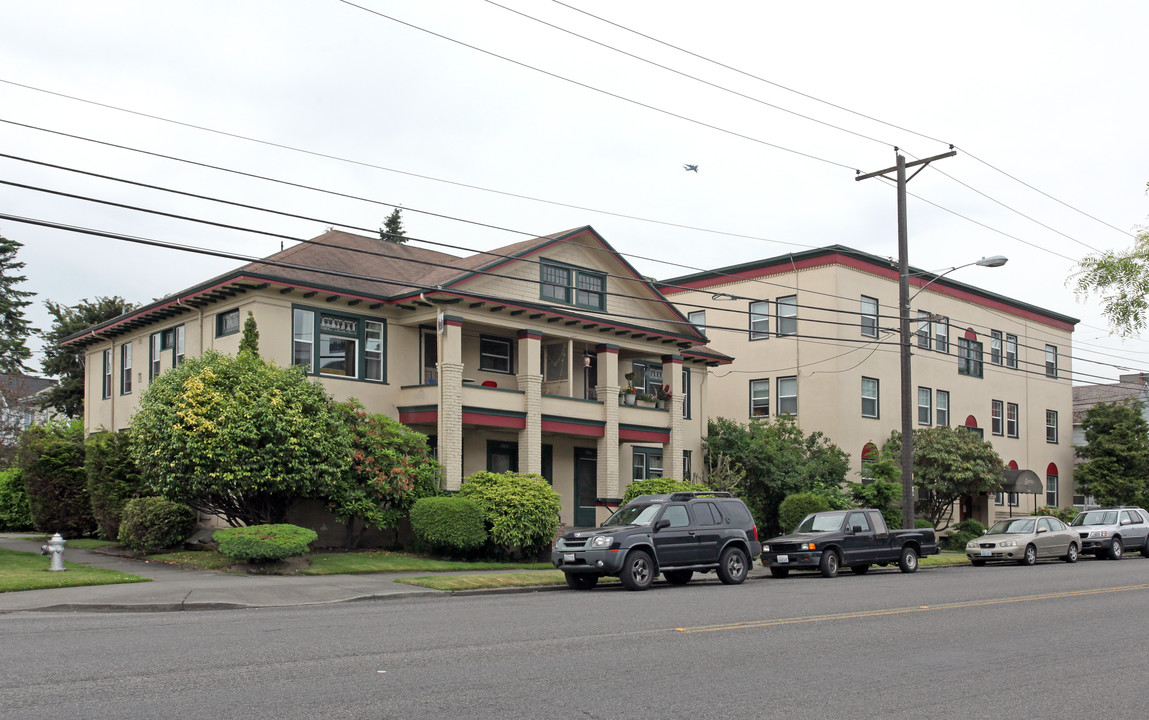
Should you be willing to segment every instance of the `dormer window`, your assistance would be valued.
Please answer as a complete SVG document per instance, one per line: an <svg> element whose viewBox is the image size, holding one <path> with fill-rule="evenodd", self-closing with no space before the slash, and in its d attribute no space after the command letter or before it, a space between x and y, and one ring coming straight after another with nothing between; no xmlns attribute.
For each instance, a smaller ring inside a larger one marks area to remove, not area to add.
<svg viewBox="0 0 1149 720"><path fill-rule="evenodd" d="M540 298L545 301L564 304L592 310L605 310L606 274L554 261L543 260L540 266Z"/></svg>

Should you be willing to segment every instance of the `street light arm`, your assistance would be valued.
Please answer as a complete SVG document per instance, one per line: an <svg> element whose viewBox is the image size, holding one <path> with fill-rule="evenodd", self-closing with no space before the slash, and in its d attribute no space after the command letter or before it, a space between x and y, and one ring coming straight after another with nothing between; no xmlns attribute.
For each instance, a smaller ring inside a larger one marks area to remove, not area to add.
<svg viewBox="0 0 1149 720"><path fill-rule="evenodd" d="M906 309L908 312L910 303L923 291L935 282L939 280L950 273L960 269L974 265L986 267L999 267L1005 265L1009 258L1000 255L983 258L980 260L953 267L937 275L932 279L921 287L909 298Z"/></svg>

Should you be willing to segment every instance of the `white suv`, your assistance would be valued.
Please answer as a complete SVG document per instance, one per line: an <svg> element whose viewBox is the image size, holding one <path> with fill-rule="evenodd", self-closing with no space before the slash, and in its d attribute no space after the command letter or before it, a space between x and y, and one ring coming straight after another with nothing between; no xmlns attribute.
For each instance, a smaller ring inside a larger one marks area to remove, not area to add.
<svg viewBox="0 0 1149 720"><path fill-rule="evenodd" d="M1081 541L1081 553L1093 553L1099 558L1120 559L1126 550L1140 550L1143 557L1149 557L1149 513L1138 507L1112 507L1086 510L1077 515L1070 524L1070 528L1079 534Z"/></svg>

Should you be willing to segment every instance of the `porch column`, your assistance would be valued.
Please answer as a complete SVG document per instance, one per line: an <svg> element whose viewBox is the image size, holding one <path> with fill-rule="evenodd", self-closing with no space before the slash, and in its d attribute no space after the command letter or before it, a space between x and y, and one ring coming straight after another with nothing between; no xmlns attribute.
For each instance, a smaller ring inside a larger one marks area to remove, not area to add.
<svg viewBox="0 0 1149 720"><path fill-rule="evenodd" d="M438 329L438 386L439 394L437 427L438 437L438 458L444 473L444 490L456 491L461 487L463 462L462 403L461 393L464 366L462 362L462 317L441 314Z"/></svg>
<svg viewBox="0 0 1149 720"><path fill-rule="evenodd" d="M683 417L683 402L682 365L683 359L681 355L667 355L662 357L664 384L669 386L671 395L668 408L669 416L669 442L663 446L663 466L665 476L678 480L690 480L683 477L683 452L685 448L684 437L685 423Z"/></svg>
<svg viewBox="0 0 1149 720"><path fill-rule="evenodd" d="M621 494L619 478L619 418L618 395L620 390L618 361L619 349L617 345L603 344L595 347L597 358L597 397L603 404L605 425L603 437L598 440L597 449L597 479L598 497L620 498Z"/></svg>
<svg viewBox="0 0 1149 720"><path fill-rule="evenodd" d="M541 389L542 385L541 362L541 333L531 330L519 330L517 334L518 342L518 362L520 372L517 376L518 389L524 393L526 415L524 428L519 434L519 462L521 472L542 474L542 453L541 412L542 406Z"/></svg>

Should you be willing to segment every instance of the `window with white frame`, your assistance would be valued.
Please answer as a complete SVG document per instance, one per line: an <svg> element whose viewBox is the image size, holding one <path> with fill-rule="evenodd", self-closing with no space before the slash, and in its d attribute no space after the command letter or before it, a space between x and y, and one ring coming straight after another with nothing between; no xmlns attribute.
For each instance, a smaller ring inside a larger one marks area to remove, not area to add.
<svg viewBox="0 0 1149 720"><path fill-rule="evenodd" d="M756 301L749 304L749 320L750 340L757 340L769 338L769 305L768 301Z"/></svg>
<svg viewBox="0 0 1149 720"><path fill-rule="evenodd" d="M931 349L931 334L932 332L930 319L931 315L928 311L918 310L916 312L918 319L916 323L915 333L916 343L919 348L927 349Z"/></svg>
<svg viewBox="0 0 1149 720"><path fill-rule="evenodd" d="M1004 402L1000 400L991 400L991 431L993 435L1004 435Z"/></svg>
<svg viewBox="0 0 1149 720"><path fill-rule="evenodd" d="M949 322L948 318L941 317L934 321L935 331L935 349L939 352L948 354L949 350Z"/></svg>
<svg viewBox="0 0 1149 720"><path fill-rule="evenodd" d="M313 363L314 347L314 324L315 312L308 310L296 308L293 312L293 346L292 365L303 365L309 373L314 371Z"/></svg>
<svg viewBox="0 0 1149 720"><path fill-rule="evenodd" d="M867 337L878 337L879 317L879 304L878 299L862 295L861 298L861 308L860 315L861 335Z"/></svg>
<svg viewBox="0 0 1149 720"><path fill-rule="evenodd" d="M1054 378L1058 378L1058 365L1057 350L1056 346L1045 344L1045 373L1047 377Z"/></svg>
<svg viewBox="0 0 1149 720"><path fill-rule="evenodd" d="M355 380L386 382L386 321L368 317L295 307L293 313L292 364L304 367L308 373Z"/></svg>
<svg viewBox="0 0 1149 720"><path fill-rule="evenodd" d="M1015 403L1007 403L1006 410L1006 433L1008 437L1019 438L1019 406Z"/></svg>
<svg viewBox="0 0 1149 720"><path fill-rule="evenodd" d="M178 367L183 361L185 357L186 345L186 329L183 324L174 328L173 359L173 367Z"/></svg>
<svg viewBox="0 0 1149 720"><path fill-rule="evenodd" d="M653 478L659 478L663 476L662 457L662 450L635 446L632 453L632 480L641 480Z"/></svg>
<svg viewBox="0 0 1149 720"><path fill-rule="evenodd" d="M120 345L120 382L121 386L120 393L123 395L130 394L132 390L132 345L130 341Z"/></svg>
<svg viewBox="0 0 1149 720"><path fill-rule="evenodd" d="M150 334L149 341L149 354L150 358L149 367L149 380L152 380L160 375L161 369L161 362L163 345L162 340L162 332Z"/></svg>
<svg viewBox="0 0 1149 720"><path fill-rule="evenodd" d="M1015 492L1010 492L1008 495L1009 505L1012 507L1019 507L1019 493Z"/></svg>
<svg viewBox="0 0 1149 720"><path fill-rule="evenodd" d="M862 417L871 418L879 418L879 379L863 377L861 380L861 411Z"/></svg>
<svg viewBox="0 0 1149 720"><path fill-rule="evenodd" d="M1046 479L1046 505L1050 507L1059 507L1059 475L1047 474Z"/></svg>
<svg viewBox="0 0 1149 720"><path fill-rule="evenodd" d="M948 391L936 390L936 426L948 426L950 421L950 412L949 407L950 395Z"/></svg>
<svg viewBox="0 0 1149 720"><path fill-rule="evenodd" d="M692 396L691 379L691 374L690 369L684 367L682 370L682 415L685 420L691 418L691 400Z"/></svg>
<svg viewBox="0 0 1149 720"><path fill-rule="evenodd" d="M1003 333L998 330L991 330L991 363L995 365L1003 365Z"/></svg>
<svg viewBox="0 0 1149 720"><path fill-rule="evenodd" d="M933 413L932 400L932 392L931 388L925 387L918 387L918 398L917 402L918 410L918 424L927 426L931 425Z"/></svg>
<svg viewBox="0 0 1149 720"><path fill-rule="evenodd" d="M1046 433L1047 443L1056 444L1059 440L1058 415L1057 411L1046 409Z"/></svg>
<svg viewBox="0 0 1149 720"><path fill-rule="evenodd" d="M636 361L631 364L634 375L633 385L638 392L656 397L664 383L663 378L663 366L659 363Z"/></svg>
<svg viewBox="0 0 1149 720"><path fill-rule="evenodd" d="M776 302L777 330L777 335L793 335L797 334L797 295L792 295L778 298Z"/></svg>
<svg viewBox="0 0 1149 720"><path fill-rule="evenodd" d="M507 338L492 336L481 336L479 347L480 351L479 364L480 370L484 371L502 373L513 373L513 342Z"/></svg>
<svg viewBox="0 0 1149 720"><path fill-rule="evenodd" d="M706 310L699 310L697 311L693 311L688 314L688 320L698 331L703 332L705 331L706 321Z"/></svg>
<svg viewBox="0 0 1149 720"><path fill-rule="evenodd" d="M768 417L770 414L770 379L758 379L750 381L750 417Z"/></svg>
<svg viewBox="0 0 1149 720"><path fill-rule="evenodd" d="M112 395L113 371L113 352L110 347L102 352L102 372L101 395L102 399L109 399Z"/></svg>
<svg viewBox="0 0 1149 720"><path fill-rule="evenodd" d="M797 377L783 377L777 379L777 415L788 414L796 416L798 411L798 384Z"/></svg>
<svg viewBox="0 0 1149 720"><path fill-rule="evenodd" d="M683 450L683 460L682 458L683 465L682 476L684 480L691 481L692 475L692 450Z"/></svg>
<svg viewBox="0 0 1149 720"><path fill-rule="evenodd" d="M1005 334L1005 367L1016 369L1018 366L1018 339L1016 335L1010 334Z"/></svg>
<svg viewBox="0 0 1149 720"><path fill-rule="evenodd" d="M383 381L384 333L384 327L383 322L367 320L364 323L365 340L364 351L365 356L364 369L364 378L368 380Z"/></svg>

